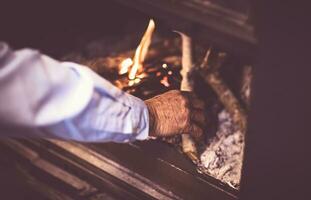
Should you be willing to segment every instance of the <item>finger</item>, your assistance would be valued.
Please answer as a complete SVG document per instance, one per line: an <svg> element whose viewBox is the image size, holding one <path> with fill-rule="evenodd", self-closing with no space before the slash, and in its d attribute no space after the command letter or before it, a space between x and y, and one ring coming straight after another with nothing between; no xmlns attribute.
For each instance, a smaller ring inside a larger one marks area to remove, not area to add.
<svg viewBox="0 0 311 200"><path fill-rule="evenodd" d="M199 109L204 109L205 104L204 103L203 101L197 98L193 98L189 101L191 102L191 106L194 108Z"/></svg>
<svg viewBox="0 0 311 200"><path fill-rule="evenodd" d="M190 129L191 131L189 132L192 137L193 135L193 137L196 141L200 141L203 137L203 129L198 126L199 125L193 124L192 124Z"/></svg>
<svg viewBox="0 0 311 200"><path fill-rule="evenodd" d="M187 92L183 94L186 98L188 98L191 105L191 107L199 109L204 109L205 103L204 105L204 101L200 100L195 93L191 92Z"/></svg>
<svg viewBox="0 0 311 200"><path fill-rule="evenodd" d="M206 120L205 122L206 118L203 112L204 111L194 110L193 109L191 116L191 121L194 122L202 127L204 127L206 122Z"/></svg>
<svg viewBox="0 0 311 200"><path fill-rule="evenodd" d="M200 109L204 109L205 103L194 94L192 94L191 97L190 102L192 107L195 108Z"/></svg>

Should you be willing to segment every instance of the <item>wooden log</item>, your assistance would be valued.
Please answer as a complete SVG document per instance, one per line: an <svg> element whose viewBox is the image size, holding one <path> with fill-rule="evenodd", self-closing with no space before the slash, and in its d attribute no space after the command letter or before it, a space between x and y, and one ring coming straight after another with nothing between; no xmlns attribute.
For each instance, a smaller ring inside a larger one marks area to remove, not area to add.
<svg viewBox="0 0 311 200"><path fill-rule="evenodd" d="M243 102L245 105L246 110L248 110L250 109L251 93L251 87L253 78L252 67L253 66L247 65L243 67L242 78L241 84L241 88L240 92L241 94L241 98L243 101Z"/></svg>
<svg viewBox="0 0 311 200"><path fill-rule="evenodd" d="M204 73L200 73L203 77L206 82L210 85L217 95L220 101L228 112L229 112L232 117L233 121L239 126L240 130L244 133L246 129L247 121L247 117L245 111L238 100L225 82L221 77L218 68L222 65L226 55L223 53L217 53L215 54L211 53L211 49L209 49L206 54L200 67L200 68Z"/></svg>
<svg viewBox="0 0 311 200"><path fill-rule="evenodd" d="M181 76L182 74L181 88L179 88L183 91L192 91L193 89L193 84L192 84L190 79L189 78L189 74L194 65L193 66L192 49L192 41L190 37L182 33L178 33L181 35L182 41L182 65ZM197 149L194 140L192 139L190 134L189 133L187 134L182 134L182 149L185 154L194 162L197 163L199 162Z"/></svg>

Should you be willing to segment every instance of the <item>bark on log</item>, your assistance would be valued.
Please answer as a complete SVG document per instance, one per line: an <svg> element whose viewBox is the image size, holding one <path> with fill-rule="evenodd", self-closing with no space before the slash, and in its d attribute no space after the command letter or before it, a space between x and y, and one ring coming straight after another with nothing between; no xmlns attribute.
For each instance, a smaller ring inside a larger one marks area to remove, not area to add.
<svg viewBox="0 0 311 200"><path fill-rule="evenodd" d="M182 41L182 65L181 76L182 74L181 89L183 91L191 91L193 90L191 81L189 78L189 74L194 65L193 66L192 49L192 41L190 37L182 33L178 33L181 35ZM199 162L197 149L194 140L191 138L190 134L183 134L182 137L182 148L183 152L194 162L197 163Z"/></svg>
<svg viewBox="0 0 311 200"><path fill-rule="evenodd" d="M210 85L217 95L220 101L228 112L229 112L232 117L234 122L239 126L241 131L244 133L246 129L246 122L247 118L245 110L243 109L238 100L230 89L225 82L221 77L218 68L222 65L225 58L225 54L221 53L212 54L210 49L208 50L204 59L200 67L203 72L201 74L206 82Z"/></svg>
<svg viewBox="0 0 311 200"><path fill-rule="evenodd" d="M248 110L250 109L251 93L251 88L253 76L252 69L252 67L248 65L244 66L243 69L242 79L241 86L241 98L243 101L245 105L246 110Z"/></svg>

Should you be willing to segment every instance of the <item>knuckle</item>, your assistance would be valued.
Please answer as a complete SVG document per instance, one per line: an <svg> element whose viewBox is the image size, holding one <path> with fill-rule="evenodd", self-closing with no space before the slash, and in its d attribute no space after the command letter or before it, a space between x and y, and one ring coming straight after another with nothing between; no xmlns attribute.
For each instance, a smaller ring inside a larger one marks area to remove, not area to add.
<svg viewBox="0 0 311 200"><path fill-rule="evenodd" d="M201 135L202 137L203 132L204 131L200 128L196 126L193 127L193 132L192 133L194 137L199 138Z"/></svg>
<svg viewBox="0 0 311 200"><path fill-rule="evenodd" d="M191 111L190 113L189 109L185 109L183 113L184 116L183 116L188 123L190 122L191 118Z"/></svg>
<svg viewBox="0 0 311 200"><path fill-rule="evenodd" d="M183 120L180 124L180 128L183 130L187 129L187 128L189 125L189 121L187 120Z"/></svg>
<svg viewBox="0 0 311 200"><path fill-rule="evenodd" d="M178 101L182 107L186 107L188 103L186 98L180 97L178 100Z"/></svg>
<svg viewBox="0 0 311 200"><path fill-rule="evenodd" d="M168 93L175 95L178 95L180 92L181 91L175 90L170 90Z"/></svg>

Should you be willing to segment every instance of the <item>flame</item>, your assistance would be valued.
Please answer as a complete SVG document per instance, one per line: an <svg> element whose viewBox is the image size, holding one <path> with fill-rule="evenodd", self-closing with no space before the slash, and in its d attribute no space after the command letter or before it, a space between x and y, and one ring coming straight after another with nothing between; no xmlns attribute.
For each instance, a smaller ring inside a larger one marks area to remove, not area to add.
<svg viewBox="0 0 311 200"><path fill-rule="evenodd" d="M136 78L142 79L148 76L148 74L143 72L143 73L136 75Z"/></svg>
<svg viewBox="0 0 311 200"><path fill-rule="evenodd" d="M120 63L119 68L120 68L119 73L121 75L127 73L129 69L133 64L133 62L131 58L128 58L124 60Z"/></svg>
<svg viewBox="0 0 311 200"><path fill-rule="evenodd" d="M139 83L141 80L140 78L136 78L132 80L129 80L129 81L128 85L131 86L132 86Z"/></svg>
<svg viewBox="0 0 311 200"><path fill-rule="evenodd" d="M148 26L135 52L135 54L133 60L133 64L128 76L130 80L136 79L135 78L138 71L138 70L142 69L143 65L142 64L144 61L148 51L151 41L152 35L155 29L155 24L154 20L151 19L149 22Z"/></svg>

